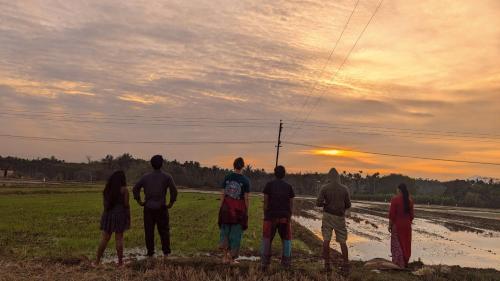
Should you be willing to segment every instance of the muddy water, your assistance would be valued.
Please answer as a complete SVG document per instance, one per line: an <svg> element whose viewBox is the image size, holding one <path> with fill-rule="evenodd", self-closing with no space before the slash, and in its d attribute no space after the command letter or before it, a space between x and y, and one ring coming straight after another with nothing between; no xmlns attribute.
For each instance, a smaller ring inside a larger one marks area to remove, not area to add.
<svg viewBox="0 0 500 281"><path fill-rule="evenodd" d="M488 268L494 268L500 271L500 232L476 227L468 227L463 230L447 227L447 223L468 225L466 221L449 221L441 216L442 210L435 212L435 217L431 219L417 217L414 221L413 232L412 255L411 260L415 261L420 259L427 264L435 264L458 265L465 267ZM354 205L356 212L352 212L351 217L347 219L349 235L348 242L351 259L366 260L378 257L390 259L390 235L387 229L387 221L384 212L366 214L362 208L369 207L369 203L358 203ZM295 220L312 231L321 239L321 213L316 210L307 210L307 216L295 217ZM339 249L338 244L332 243L333 248ZM474 220L473 215L469 219Z"/></svg>

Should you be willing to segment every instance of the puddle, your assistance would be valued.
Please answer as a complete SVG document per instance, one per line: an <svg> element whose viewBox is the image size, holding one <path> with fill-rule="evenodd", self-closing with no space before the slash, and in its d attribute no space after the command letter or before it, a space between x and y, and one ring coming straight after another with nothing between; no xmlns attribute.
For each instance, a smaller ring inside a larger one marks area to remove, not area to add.
<svg viewBox="0 0 500 281"><path fill-rule="evenodd" d="M451 230L448 224L463 226L464 222L456 221L450 221L444 218L439 218L440 212L436 212L436 218L430 219L415 218L413 228L412 261L422 260L426 264L460 265L464 267L487 268L494 268L500 271L500 232L485 229L466 227L462 228L458 227ZM351 259L366 260L377 258L391 259L390 254L390 234L387 229L387 220L384 212L370 210L369 214L355 211L347 221L349 234L348 243ZM303 216L294 217L294 220L310 230L321 239L321 215L319 211L307 210L307 217ZM332 242L332 247L340 251L338 244Z"/></svg>
<svg viewBox="0 0 500 281"><path fill-rule="evenodd" d="M124 263L128 263L132 261L138 261L147 259L147 256L145 256L146 251L146 247L137 247L131 248L124 249ZM118 260L114 249L108 248L105 254L102 259L102 263L107 264L117 263ZM237 258L237 261L248 261L255 262L260 261L260 257L256 256L241 256ZM213 257L218 259L220 258L209 253L198 253L199 256ZM160 253L161 254L155 254L155 257L161 257L164 255ZM170 256L170 258L180 257L178 256Z"/></svg>
<svg viewBox="0 0 500 281"><path fill-rule="evenodd" d="M260 260L260 257L256 256L241 256L236 259L238 261L248 261L255 262Z"/></svg>
<svg viewBox="0 0 500 281"><path fill-rule="evenodd" d="M128 248L124 249L124 262L142 260L146 259L145 253L147 252L146 248L140 247L137 247L133 248ZM114 263L118 261L115 249L113 248L108 247L102 259L102 263Z"/></svg>

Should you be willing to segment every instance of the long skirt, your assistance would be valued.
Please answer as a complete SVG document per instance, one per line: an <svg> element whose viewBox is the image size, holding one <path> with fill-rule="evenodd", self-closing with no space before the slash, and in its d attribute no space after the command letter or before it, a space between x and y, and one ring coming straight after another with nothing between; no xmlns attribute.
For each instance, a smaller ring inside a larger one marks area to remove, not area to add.
<svg viewBox="0 0 500 281"><path fill-rule="evenodd" d="M408 261L408 260L410 260L405 258L398 233L395 226L394 228L393 226L391 233L391 246L392 262L402 268L403 268L407 267Z"/></svg>

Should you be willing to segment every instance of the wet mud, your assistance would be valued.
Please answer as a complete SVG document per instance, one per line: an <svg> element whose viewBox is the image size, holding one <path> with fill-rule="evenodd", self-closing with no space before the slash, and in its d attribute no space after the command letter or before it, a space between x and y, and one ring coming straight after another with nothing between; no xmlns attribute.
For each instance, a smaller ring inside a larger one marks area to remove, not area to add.
<svg viewBox="0 0 500 281"><path fill-rule="evenodd" d="M435 211L431 209L422 210L416 209L416 216L413 227L412 261L420 260L427 264L436 264L457 265L468 267L500 269L500 220L489 218L481 218L476 215L467 216L467 209L450 211L450 213L446 213L441 210ZM348 243L352 259L365 260L376 258L390 259L390 234L387 229L388 223L387 214L389 206L381 204L368 202L355 202L347 221L349 234ZM313 232L317 237L321 238L321 209L316 207L313 200L301 199L296 202L294 212L296 222ZM488 217L496 217L496 211L492 210L493 214L484 214ZM332 242L332 248L339 248L336 244Z"/></svg>

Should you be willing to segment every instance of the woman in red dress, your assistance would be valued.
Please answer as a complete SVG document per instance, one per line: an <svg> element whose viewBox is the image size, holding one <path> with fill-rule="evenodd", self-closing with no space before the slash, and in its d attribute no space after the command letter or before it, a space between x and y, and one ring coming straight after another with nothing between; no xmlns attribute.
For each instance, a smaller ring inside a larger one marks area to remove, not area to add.
<svg viewBox="0 0 500 281"><path fill-rule="evenodd" d="M412 224L414 217L413 200L411 199L406 185L403 183L398 186L398 195L392 198L389 213L389 231L391 234L391 245L392 261L394 263L402 268L407 268L411 254Z"/></svg>

